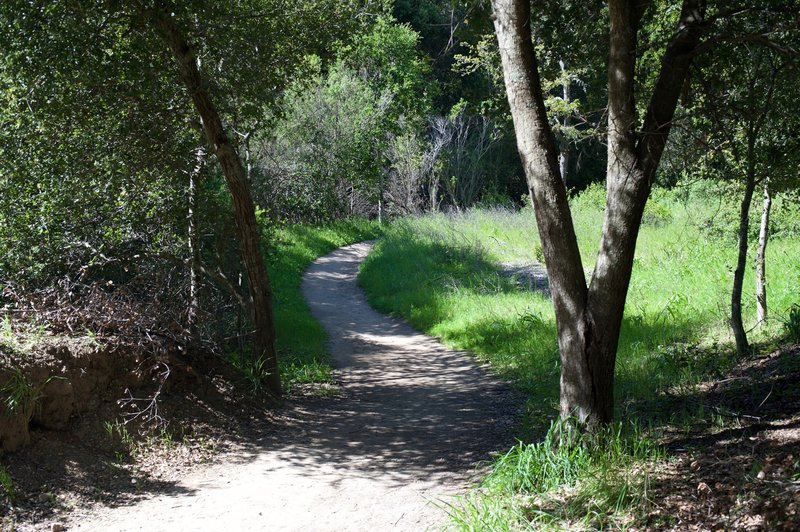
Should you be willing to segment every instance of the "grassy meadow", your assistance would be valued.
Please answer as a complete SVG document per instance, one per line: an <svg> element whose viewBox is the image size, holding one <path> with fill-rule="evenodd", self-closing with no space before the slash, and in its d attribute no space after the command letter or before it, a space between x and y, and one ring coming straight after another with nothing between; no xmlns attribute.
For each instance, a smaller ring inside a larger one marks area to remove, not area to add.
<svg viewBox="0 0 800 532"><path fill-rule="evenodd" d="M542 257L537 231L531 210L477 209L461 213L430 215L396 221L389 227L363 265L359 279L371 303L380 310L400 315L418 328L438 337L451 346L469 350L519 387L528 398L526 422L520 438L540 443L520 445L501 458L481 489L451 509L455 524L464 530L516 528L521 523L575 527L626 526L626 509L637 507L647 489L646 463L663 455L652 442L664 429L717 421L714 410L704 406L701 393L679 406L663 401L664 394L691 393L700 381L721 377L737 362L727 321L737 242L738 202L722 184L698 183L668 191L656 189L647 207L639 239L620 340L616 373L617 415L623 421L605 437L596 457L571 457L573 446L552 447L557 431L547 430L557 415L559 364L554 315L549 299L501 271L501 263L519 263ZM756 350L767 351L786 336L789 311L800 302L800 237L796 204L781 197L773 203L773 233L767 250L767 276L770 319L764 324L755 323L754 255L761 204L755 201L751 213L751 246L744 292L745 324ZM602 227L604 189L595 185L572 200L573 215L587 278L591 273ZM571 502L556 505L553 512L546 511L548 498ZM535 472L541 463L551 464L544 472Z"/></svg>

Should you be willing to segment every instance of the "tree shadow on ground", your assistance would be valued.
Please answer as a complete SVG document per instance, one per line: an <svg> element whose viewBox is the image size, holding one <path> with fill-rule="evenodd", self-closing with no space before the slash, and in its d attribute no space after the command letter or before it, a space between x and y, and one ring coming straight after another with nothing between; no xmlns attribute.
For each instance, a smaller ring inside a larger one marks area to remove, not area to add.
<svg viewBox="0 0 800 532"><path fill-rule="evenodd" d="M637 415L661 425L665 433L665 449L673 458L658 472L652 486L653 500L658 502L648 517L648 526L689 528L699 526L705 529L798 529L800 525L800 493L798 489L800 441L800 348L794 345L762 357L743 360L730 373L715 380L702 383L691 390L660 395L641 407Z"/></svg>
<svg viewBox="0 0 800 532"><path fill-rule="evenodd" d="M190 495L194 491L184 487L175 479L162 480L146 472L123 465L128 461L118 445L108 443L100 418L93 414L74 421L69 431L32 430L33 440L31 446L4 457L3 464L11 474L15 484L15 497L6 499L5 507L0 512L0 519L10 519L9 528L15 530L14 521L38 527L46 526L66 511L84 509L95 503L111 507L133 504L148 497L153 493L166 493L176 495Z"/></svg>

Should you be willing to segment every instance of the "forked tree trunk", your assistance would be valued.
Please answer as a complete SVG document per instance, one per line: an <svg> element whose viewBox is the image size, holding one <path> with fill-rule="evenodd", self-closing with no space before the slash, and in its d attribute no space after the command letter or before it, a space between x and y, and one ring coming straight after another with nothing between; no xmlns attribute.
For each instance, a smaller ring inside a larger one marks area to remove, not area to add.
<svg viewBox="0 0 800 532"><path fill-rule="evenodd" d="M271 288L261 249L259 231L255 215L255 210L244 167L229 138L199 70L194 51L175 21L167 6L163 5L146 13L171 51L176 61L180 78L186 86L195 107L202 120L204 133L218 160L231 195L241 255L248 278L253 326L252 356L255 363L263 358L268 390L276 397L282 393L277 361L276 341Z"/></svg>
<svg viewBox="0 0 800 532"><path fill-rule="evenodd" d="M756 259L756 292L757 312L758 322L762 323L768 318L767 305L766 276L766 248L768 243L769 233L769 222L772 199L770 194L768 180L765 180L764 187L764 195L757 250Z"/></svg>
<svg viewBox="0 0 800 532"><path fill-rule="evenodd" d="M556 318L561 365L560 415L574 420L589 430L612 420L615 358L640 223L653 178L665 146L672 119L693 52L699 42L704 15L704 1L684 0L679 26L663 57L662 67L646 114L642 134L635 132L634 77L638 26L643 3L635 0L610 0L611 40L609 64L609 144L607 186L607 207L600 247L591 283L587 287L554 141L545 111L536 57L531 37L530 4L525 0L492 0L494 21L503 66L504 78L520 154L525 170L545 259Z"/></svg>

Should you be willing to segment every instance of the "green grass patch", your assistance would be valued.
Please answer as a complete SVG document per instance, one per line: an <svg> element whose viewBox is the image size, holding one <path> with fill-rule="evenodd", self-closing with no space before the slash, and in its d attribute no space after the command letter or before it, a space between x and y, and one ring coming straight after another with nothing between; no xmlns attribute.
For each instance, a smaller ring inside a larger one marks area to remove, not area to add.
<svg viewBox="0 0 800 532"><path fill-rule="evenodd" d="M571 529L623 528L630 521L630 511L643 512L652 504L648 498L651 482L650 476L643 464L663 458L663 450L634 424L614 424L592 435L570 432L567 425L556 422L550 428L542 441L531 444L520 443L498 458L492 472L477 489L447 508L453 524L460 530L516 530L523 528L567 527Z"/></svg>
<svg viewBox="0 0 800 532"><path fill-rule="evenodd" d="M4 466L0 465L0 489L7 498L13 502L16 498L16 487L12 478L10 474Z"/></svg>
<svg viewBox="0 0 800 532"><path fill-rule="evenodd" d="M303 383L331 382L331 364L326 348L327 337L323 328L313 317L300 291L301 278L306 268L317 258L339 247L352 243L375 238L381 233L381 227L377 222L361 219L353 219L330 222L323 226L299 225L287 225L276 230L269 256L269 271L273 287L279 361L285 390L289 391L293 386Z"/></svg>
<svg viewBox="0 0 800 532"><path fill-rule="evenodd" d="M504 209L477 209L463 213L437 214L399 220L389 227L363 265L359 279L371 303L380 310L402 316L414 326L457 348L467 349L518 386L529 397L524 438L543 433L557 415L560 372L555 320L551 301L501 271L501 263L541 259L541 248L533 214L528 207L517 212ZM615 391L618 417L651 427L716 423L713 410L703 406L674 408L676 404L658 400L664 391L693 393L698 382L723 375L737 362L728 325L731 286L736 254L737 197L718 184L701 183L671 191L655 190L646 210L639 238L618 349ZM600 444L558 446L551 430L542 443L519 445L499 460L482 486L450 509L456 527L466 530L503 530L525 528L625 528L639 509L646 508L650 465L661 457L644 432L617 428L617 433ZM794 219L795 205L780 196L775 203L772 235L767 252L768 290L771 318L766 324L757 324L753 264L757 227L751 227L751 255L745 280L743 308L751 343L771 348L779 338L796 337L799 327L800 231ZM572 200L574 222L587 278L591 275L603 223L604 190L596 185Z"/></svg>
<svg viewBox="0 0 800 532"><path fill-rule="evenodd" d="M416 327L441 338L449 345L470 350L500 373L516 382L531 398L533 416L540 414L545 427L558 398L559 363L554 314L550 300L517 284L500 271L499 263L532 259L540 245L532 211L527 208L517 212L501 209L472 211L450 215L438 214L400 220L389 228L364 263L359 279L371 303L382 311L399 314ZM706 189L670 191L656 191L648 207L639 239L619 345L617 368L617 401L621 407L652 396L654 391L695 383L700 379L725 372L734 362L728 318L732 272L736 254L735 199L717 197ZM795 288L800 284L800 238L792 232L774 234L767 251L769 302L773 319L756 328L754 275L751 260L746 277L744 297L745 320L753 342L769 341L793 329L792 307L800 299ZM591 275L602 226L602 189L593 187L572 201L574 220L587 277ZM775 227L786 227L777 208Z"/></svg>

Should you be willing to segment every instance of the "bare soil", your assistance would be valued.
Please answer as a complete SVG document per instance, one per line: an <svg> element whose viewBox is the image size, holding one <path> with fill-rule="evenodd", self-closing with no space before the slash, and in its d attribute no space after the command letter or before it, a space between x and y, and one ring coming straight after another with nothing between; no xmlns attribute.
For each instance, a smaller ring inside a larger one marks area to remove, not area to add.
<svg viewBox="0 0 800 532"><path fill-rule="evenodd" d="M671 458L657 471L651 496L654 507L647 520L649 529L688 530L800 530L800 346L788 346L763 356L744 360L728 375L699 385L690 393L678 391L659 406L673 413L688 409L696 413L701 406L707 414L707 421L666 435L666 444Z"/></svg>
<svg viewBox="0 0 800 532"><path fill-rule="evenodd" d="M180 401L170 412L179 415L181 406L198 414L197 424L211 425L216 422L232 431L229 437L201 428L190 430L177 445L154 445L151 455L137 456L137 466L118 465L108 453L100 455L75 431L69 440L43 432L30 448L4 460L15 479L34 477L38 459L51 455L45 466L59 469L58 474L40 474L41 487L31 489L6 522L20 529L51 529L54 523L72 530L316 530L423 530L437 525L446 515L447 504L485 472L484 462L513 444L518 425L521 401L508 386L491 376L464 353L448 349L397 320L371 310L356 283L357 268L369 249L369 243L345 247L315 262L304 278L303 291L313 311L328 332L339 385L332 397L315 394L290 396L282 408L253 417L257 409L243 405L244 416L236 412L237 404L220 392L218 405L204 405L204 400ZM198 468L196 464L213 458L213 462ZM65 484L83 487L63 489Z"/></svg>

